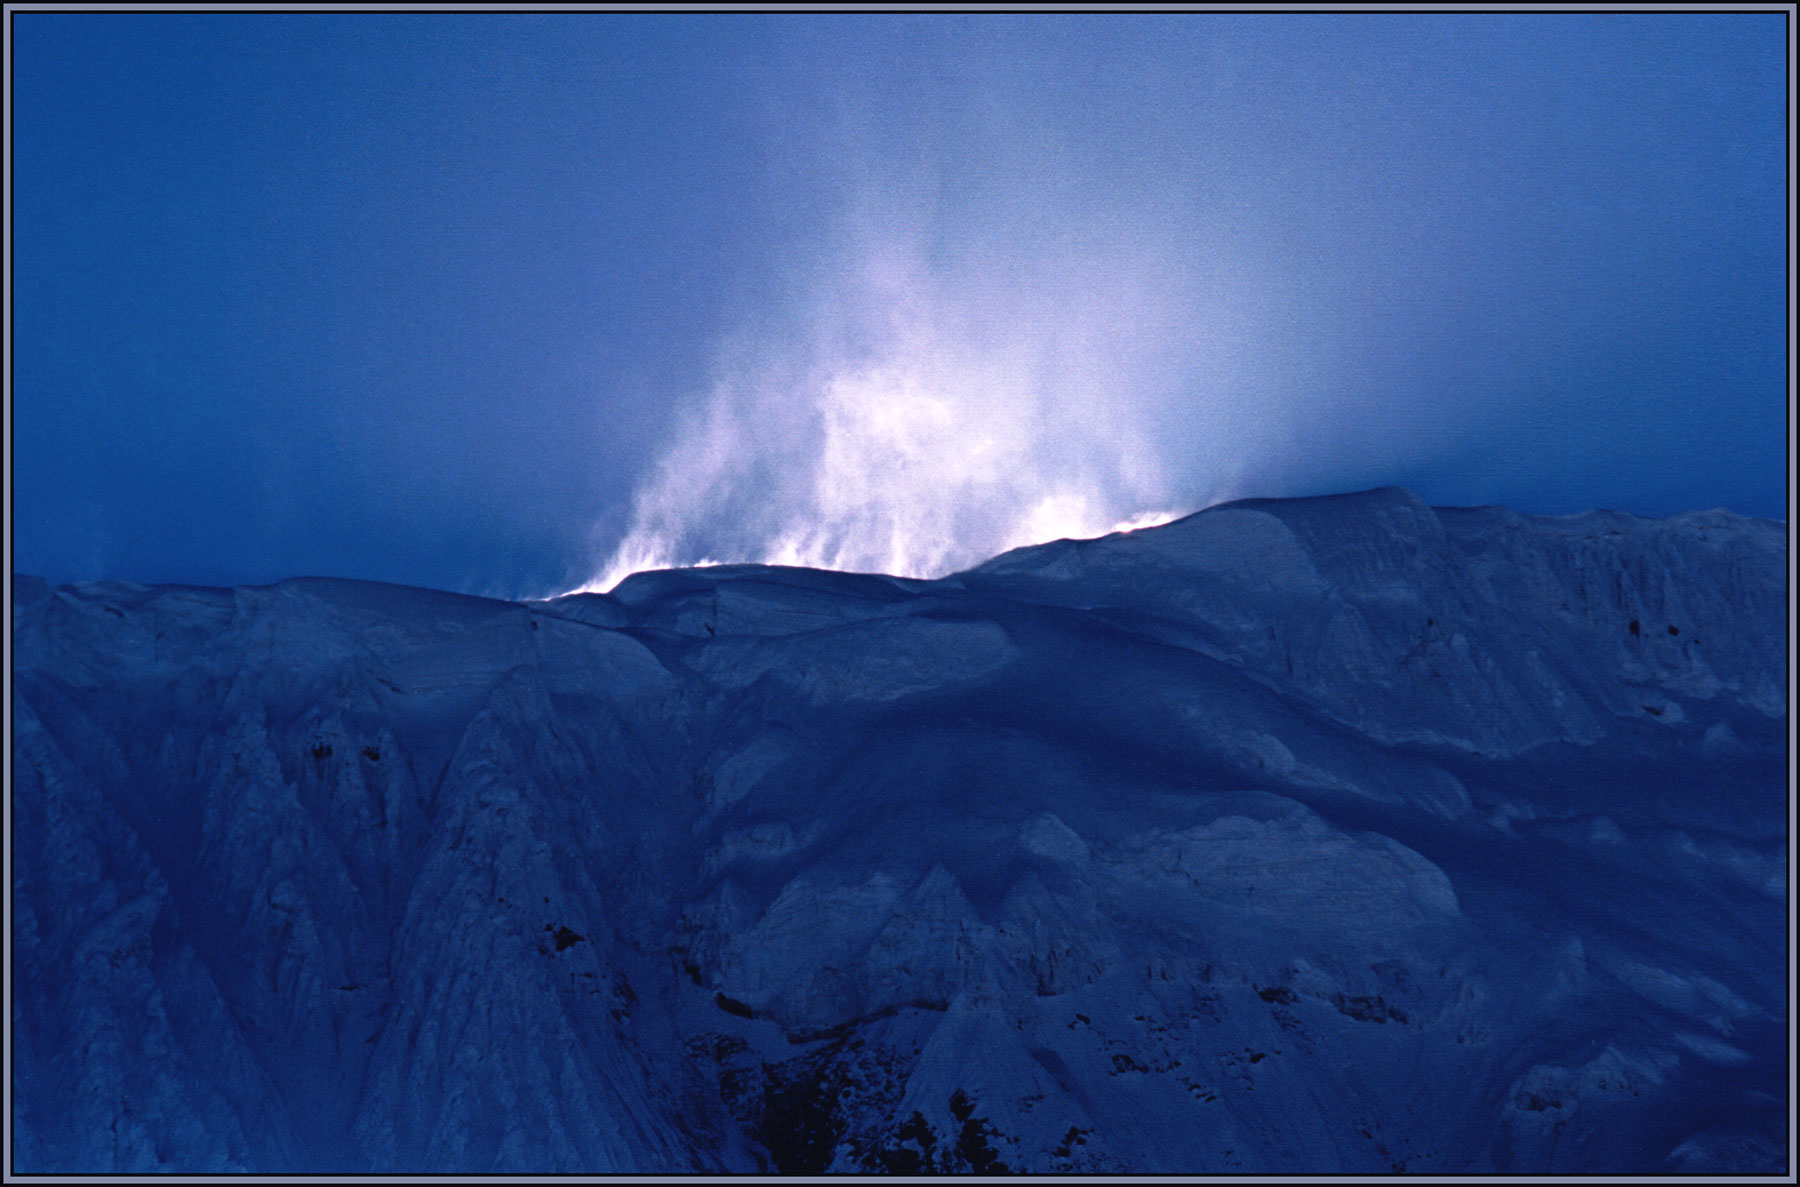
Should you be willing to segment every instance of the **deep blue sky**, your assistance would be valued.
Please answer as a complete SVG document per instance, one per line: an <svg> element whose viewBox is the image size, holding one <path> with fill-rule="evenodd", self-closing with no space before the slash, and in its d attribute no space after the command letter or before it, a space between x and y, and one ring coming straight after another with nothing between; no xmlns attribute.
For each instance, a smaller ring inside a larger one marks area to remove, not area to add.
<svg viewBox="0 0 1800 1187"><path fill-rule="evenodd" d="M1297 495L1398 483L1441 505L1497 502L1544 514L1606 506L1654 516L1713 506L1786 518L1786 17L1782 14L993 16L13 14L14 569L53 578L237 584L324 573L515 596L551 593L633 564L764 558L941 572L1011 544L1243 495Z"/></svg>

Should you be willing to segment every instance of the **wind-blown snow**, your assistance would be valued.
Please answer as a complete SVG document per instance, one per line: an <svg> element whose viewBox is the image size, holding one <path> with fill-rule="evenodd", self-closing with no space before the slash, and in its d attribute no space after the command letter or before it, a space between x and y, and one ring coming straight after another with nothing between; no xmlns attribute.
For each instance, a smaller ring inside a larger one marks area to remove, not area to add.
<svg viewBox="0 0 1800 1187"><path fill-rule="evenodd" d="M927 248L932 235L895 229L896 211L884 210L801 270L811 279L795 314L736 336L725 350L707 398L683 416L667 452L635 492L628 525L584 590L609 591L632 572L729 559L930 577L1012 546L1163 521L1174 485L1152 423L1176 437L1193 435L1187 418L1210 414L1212 435L1240 443L1256 436L1222 413L1211 389L1181 416L1166 406L1168 390L1193 391L1212 335L1168 324L1168 309L1194 307L1193 278L1178 282L1167 253L1124 242L1078 252L1067 243L1001 262L988 251L954 265ZM1216 473L1237 472L1224 439L1214 443Z"/></svg>
<svg viewBox="0 0 1800 1187"><path fill-rule="evenodd" d="M1609 513L1534 520L1499 508L1433 509L1393 489L1325 499L1238 502L1134 533L1029 546L936 582L750 565L639 574L608 594L515 604L366 583L306 579L242 590L14 582L12 1026L16 1172L894 1170L1781 1173L1787 1150L1786 538L1781 525L1710 511L1658 522Z"/></svg>

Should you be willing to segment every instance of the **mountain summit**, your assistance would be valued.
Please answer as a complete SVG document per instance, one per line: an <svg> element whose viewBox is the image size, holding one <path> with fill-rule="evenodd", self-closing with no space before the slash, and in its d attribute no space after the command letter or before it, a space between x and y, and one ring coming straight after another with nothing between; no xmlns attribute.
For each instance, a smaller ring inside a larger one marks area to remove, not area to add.
<svg viewBox="0 0 1800 1187"><path fill-rule="evenodd" d="M752 565L641 573L608 594L514 603L363 582L309 578L234 590L13 580L12 1043L15 1172L1039 1171L1461 1173L1780 1173L1788 1168L1786 528L1717 511L1652 521L1609 512L1539 519L1496 508L1436 509L1390 489L1330 498L1240 501L1135 533L1029 547L935 582Z"/></svg>

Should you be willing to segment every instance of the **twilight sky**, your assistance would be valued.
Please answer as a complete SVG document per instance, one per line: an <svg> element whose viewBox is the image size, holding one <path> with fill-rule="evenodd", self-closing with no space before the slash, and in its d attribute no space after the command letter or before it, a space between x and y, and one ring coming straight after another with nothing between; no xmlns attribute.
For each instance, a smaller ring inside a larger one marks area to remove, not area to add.
<svg viewBox="0 0 1800 1187"><path fill-rule="evenodd" d="M522 598L608 584L631 567L757 559L936 576L1022 544L1248 496L1290 496L1403 484L1434 504L1503 503L1534 514L1608 507L1654 516L1707 507L1787 517L1785 14L1117 15L13 14L13 570L49 577L227 585L331 574Z"/></svg>

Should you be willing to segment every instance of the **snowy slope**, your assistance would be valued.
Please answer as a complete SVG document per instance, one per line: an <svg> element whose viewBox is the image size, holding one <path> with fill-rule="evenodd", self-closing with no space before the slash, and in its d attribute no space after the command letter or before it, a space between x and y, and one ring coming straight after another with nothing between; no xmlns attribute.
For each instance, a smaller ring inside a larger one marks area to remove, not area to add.
<svg viewBox="0 0 1800 1187"><path fill-rule="evenodd" d="M305 579L237 591L14 581L12 861L15 1171L649 1170L1783 1171L1787 1156L1787 552L1784 526L1711 511L1658 522L1609 513L1536 520L1499 509L1432 509L1393 489L1325 499L1239 502L1139 533L1025 548L940 582L748 566L638 574L612 593L515 604L367 583Z"/></svg>

